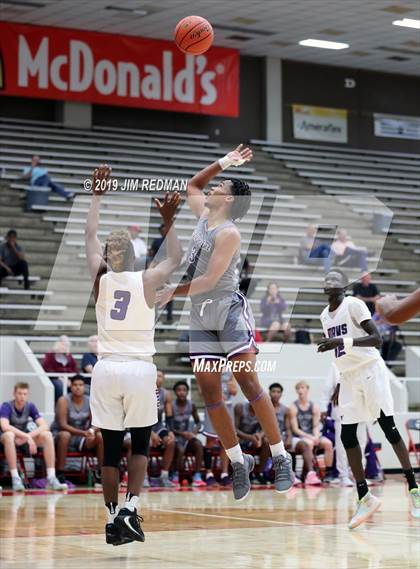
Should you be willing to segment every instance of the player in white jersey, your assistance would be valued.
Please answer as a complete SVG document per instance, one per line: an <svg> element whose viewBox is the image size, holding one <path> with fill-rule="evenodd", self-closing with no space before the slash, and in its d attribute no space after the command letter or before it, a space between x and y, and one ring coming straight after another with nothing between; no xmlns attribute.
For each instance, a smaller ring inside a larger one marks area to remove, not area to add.
<svg viewBox="0 0 420 569"><path fill-rule="evenodd" d="M412 517L420 517L420 494L405 444L395 424L393 414L393 402L387 369L378 350L382 342L380 335L364 302L354 297L346 297L344 293L349 280L340 269L332 269L325 277L324 290L330 304L323 310L320 318L326 338L318 342L318 352L335 351L335 361L340 373L340 381L333 396L333 402L340 407L342 418L342 428L341 437L357 486L359 500L356 511L349 523L349 528L354 529L371 517L381 504L380 500L369 492L363 467L361 451L357 437L357 427L359 422L378 420L379 424L400 462L407 481L412 502Z"/></svg>
<svg viewBox="0 0 420 569"><path fill-rule="evenodd" d="M108 516L108 522L105 529L107 543L118 545L132 541L145 541L136 509L147 466L147 457L152 425L157 422L156 368L153 362L154 353L155 301L156 289L162 286L181 261L182 251L173 226L173 218L180 199L179 194L166 195L163 203L154 200L169 232L166 241L167 258L154 268L134 273L134 252L128 232L119 230L111 232L107 239L103 255L97 233L101 193L99 188L106 187L112 169L105 165L96 169L93 178L93 194L88 215L85 234L87 259L90 273L93 280L98 328L98 361L94 368L92 376L91 395L92 424L101 429L104 443L104 462L102 470L103 494ZM119 464L126 428L131 432L131 454L128 465L128 488L124 505L118 512Z"/></svg>

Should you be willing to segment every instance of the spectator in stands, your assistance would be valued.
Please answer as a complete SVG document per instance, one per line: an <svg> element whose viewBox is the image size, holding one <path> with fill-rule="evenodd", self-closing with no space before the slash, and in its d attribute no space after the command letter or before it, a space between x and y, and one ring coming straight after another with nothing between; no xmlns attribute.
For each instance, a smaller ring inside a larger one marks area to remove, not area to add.
<svg viewBox="0 0 420 569"><path fill-rule="evenodd" d="M353 296L360 299L364 301L372 315L374 314L375 310L375 301L379 298L380 292L377 286L371 282L371 278L370 273L365 273L362 277L360 282L354 284L353 289Z"/></svg>
<svg viewBox="0 0 420 569"><path fill-rule="evenodd" d="M155 266L160 262L166 257L166 246L165 241L167 230L165 224L160 224L159 230L161 237L154 239L149 249L148 258L151 266ZM170 300L166 306L166 323L170 325L173 321L173 305L174 301Z"/></svg>
<svg viewBox="0 0 420 569"><path fill-rule="evenodd" d="M193 477L193 486L201 487L206 485L202 479L200 472L203 460L203 447L197 436L200 429L200 421L196 407L188 397L189 387L185 381L180 380L176 382L173 389L176 397L172 404L173 408L173 430L176 440L176 470L173 478L173 482L178 483L179 479L179 472L183 470L184 458L186 453L192 454L195 458L194 472ZM192 420L196 425L191 429Z"/></svg>
<svg viewBox="0 0 420 569"><path fill-rule="evenodd" d="M318 239L316 239L317 227L311 223L306 230L306 234L300 242L298 257L299 262L308 265L318 265L323 264L325 273L329 271L331 267L331 248L329 244L323 243Z"/></svg>
<svg viewBox="0 0 420 569"><path fill-rule="evenodd" d="M103 442L100 430L92 427L89 401L89 397L85 394L85 378L81 375L77 374L70 378L71 385L70 390L70 394L62 396L57 400L55 421L51 427L56 442L57 452L57 476L61 483L65 481L64 471L66 459L68 452L79 452L87 450L95 450L100 470L103 462Z"/></svg>
<svg viewBox="0 0 420 569"><path fill-rule="evenodd" d="M173 461L175 449L175 436L172 430L173 418L173 411L171 393L163 387L165 379L164 371L157 369L158 415L158 422L152 428L151 439L150 443L151 447L162 452L162 463L160 477L158 486L170 488L176 486L173 482L169 480L169 471Z"/></svg>
<svg viewBox="0 0 420 569"><path fill-rule="evenodd" d="M324 452L324 458L326 469L326 474L322 482L330 482L334 478L332 473L333 457L333 445L329 439L320 435L320 410L318 406L309 400L309 384L304 381L299 381L295 386L298 398L290 407L291 426L293 435L292 450L295 450L298 443L304 443L310 447L311 451L316 453L319 449ZM307 473L304 481L306 485L317 485L321 483L314 470L312 469Z"/></svg>
<svg viewBox="0 0 420 569"><path fill-rule="evenodd" d="M269 388L269 394L272 402L275 409L278 422L283 441L287 450L291 450L293 447L293 435L291 425L291 419L290 408L285 406L280 402L283 394L283 388L280 383L272 383ZM303 442L298 442L294 447L293 452L298 455L302 455L303 461L303 474L305 475L313 469L313 457L311 447ZM295 481L295 485L299 485L303 482L296 476Z"/></svg>
<svg viewBox="0 0 420 569"><path fill-rule="evenodd" d="M48 373L71 374L77 373L77 365L70 352L71 344L67 335L61 335L54 345L53 351L45 354L42 364L44 370ZM56 402L63 394L63 384L60 378L54 377L49 377L54 386Z"/></svg>
<svg viewBox="0 0 420 569"><path fill-rule="evenodd" d="M31 162L31 166L24 168L23 173L20 177L22 179L29 179L32 186L48 187L61 196L69 200L73 199L74 193L66 190L60 185L51 180L48 174L48 170L40 165L40 155L33 155Z"/></svg>
<svg viewBox="0 0 420 569"><path fill-rule="evenodd" d="M261 321L261 328L267 330L266 341L273 341L278 332L282 332L284 342L286 342L290 339L291 329L289 323L283 320L283 313L287 306L287 304L280 294L276 283L270 283L267 288L266 295L261 299L260 308L262 314Z"/></svg>
<svg viewBox="0 0 420 569"><path fill-rule="evenodd" d="M30 289L28 264L25 258L23 246L17 243L17 233L15 229L11 229L7 232L5 242L0 245L0 286L3 278L7 276L23 276L25 290Z"/></svg>
<svg viewBox="0 0 420 569"><path fill-rule="evenodd" d="M381 355L387 364L391 361L396 360L402 348L402 344L398 341L397 336L399 330L399 326L388 324L376 311L372 318L382 338Z"/></svg>
<svg viewBox="0 0 420 569"><path fill-rule="evenodd" d="M93 335L88 338L88 344L89 352L84 353L82 357L81 368L82 372L89 374L91 374L96 363L97 363L98 341L98 335ZM85 379L85 382L90 385L90 379Z"/></svg>
<svg viewBox="0 0 420 569"><path fill-rule="evenodd" d="M248 401L244 403L237 403L234 408L235 425L240 445L244 452L249 451L259 456L259 462L255 467L250 476L251 485L267 485L267 480L264 474L264 470L267 462L271 455L269 444L262 430L251 404Z"/></svg>
<svg viewBox="0 0 420 569"><path fill-rule="evenodd" d="M139 236L141 229L139 225L132 225L128 227L131 238L131 242L133 246L135 258L134 269L138 271L140 270L144 270L146 266L147 256L147 246L144 240Z"/></svg>
<svg viewBox="0 0 420 569"><path fill-rule="evenodd" d="M56 476L55 465L55 452L52 434L46 422L34 404L28 401L29 385L23 382L18 382L14 387L14 398L10 401L3 403L0 409L0 427L2 432L0 440L3 445L12 480L12 487L14 491L24 491L24 485L17 469L17 457L16 446L22 451L28 449L31 456L37 455L38 447L42 447L47 473L47 488L55 490L66 490L68 485L60 483Z"/></svg>
<svg viewBox="0 0 420 569"><path fill-rule="evenodd" d="M346 230L342 229L337 231L337 236L331 246L334 257L333 261L334 265L341 267L359 267L361 271L366 272L368 271L367 260L367 250L364 248L358 248L350 239L347 234Z"/></svg>

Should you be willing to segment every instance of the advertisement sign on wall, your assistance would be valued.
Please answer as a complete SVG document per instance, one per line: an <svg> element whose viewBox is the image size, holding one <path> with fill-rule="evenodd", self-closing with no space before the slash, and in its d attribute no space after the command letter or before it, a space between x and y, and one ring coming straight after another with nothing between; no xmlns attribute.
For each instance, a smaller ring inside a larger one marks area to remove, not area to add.
<svg viewBox="0 0 420 569"><path fill-rule="evenodd" d="M293 104L293 132L294 138L299 139L331 142L344 143L348 143L347 124L347 110L343 109L337 109L295 104Z"/></svg>
<svg viewBox="0 0 420 569"><path fill-rule="evenodd" d="M375 136L381 137L402 138L407 139L420 140L420 117L400 116L374 113L374 132Z"/></svg>
<svg viewBox="0 0 420 569"><path fill-rule="evenodd" d="M171 41L167 41L86 31L8 23L0 23L0 95L6 95L89 102L93 103L237 117L239 113L239 51L232 49L213 47L204 55L196 56L182 54Z"/></svg>

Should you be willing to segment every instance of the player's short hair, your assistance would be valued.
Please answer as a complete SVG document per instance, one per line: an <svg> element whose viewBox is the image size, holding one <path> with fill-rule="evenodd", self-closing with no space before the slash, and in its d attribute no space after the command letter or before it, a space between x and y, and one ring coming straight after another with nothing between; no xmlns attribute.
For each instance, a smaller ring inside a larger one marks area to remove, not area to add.
<svg viewBox="0 0 420 569"><path fill-rule="evenodd" d="M85 383L85 377L80 374L75 374L69 378L71 383L72 384L77 381L83 381L81 382Z"/></svg>
<svg viewBox="0 0 420 569"><path fill-rule="evenodd" d="M11 229L7 231L6 237L8 238L14 236L12 237L17 237L17 231L15 229Z"/></svg>
<svg viewBox="0 0 420 569"><path fill-rule="evenodd" d="M277 388L281 390L282 393L284 391L283 387L280 383L276 382L274 383L272 383L269 387L269 391L270 391L275 388Z"/></svg>
<svg viewBox="0 0 420 569"><path fill-rule="evenodd" d="M189 389L189 387L187 382L183 380L180 380L176 382L173 387L174 392L176 392L177 388L182 385L186 387L188 393Z"/></svg>
<svg viewBox="0 0 420 569"><path fill-rule="evenodd" d="M127 230L115 230L110 233L106 241L104 255L104 259L114 272L121 272L126 268L131 255L135 255L131 241L131 236Z"/></svg>
<svg viewBox="0 0 420 569"><path fill-rule="evenodd" d="M233 221L234 220L240 219L245 216L249 209L251 202L251 191L247 183L239 179L234 178L230 178L232 195L239 198L234 200L231 208L230 215Z"/></svg>
<svg viewBox="0 0 420 569"><path fill-rule="evenodd" d="M349 283L349 280L347 274L342 270L339 268L333 267L328 271L327 275L328 274L332 272L338 273L342 276L344 287L347 287Z"/></svg>
<svg viewBox="0 0 420 569"><path fill-rule="evenodd" d="M297 389L299 387L304 386L308 388L309 390L310 386L308 382L304 380L301 380L295 384L295 389Z"/></svg>
<svg viewBox="0 0 420 569"><path fill-rule="evenodd" d="M14 392L15 392L19 389L24 389L29 390L29 384L26 382L17 382L14 386Z"/></svg>

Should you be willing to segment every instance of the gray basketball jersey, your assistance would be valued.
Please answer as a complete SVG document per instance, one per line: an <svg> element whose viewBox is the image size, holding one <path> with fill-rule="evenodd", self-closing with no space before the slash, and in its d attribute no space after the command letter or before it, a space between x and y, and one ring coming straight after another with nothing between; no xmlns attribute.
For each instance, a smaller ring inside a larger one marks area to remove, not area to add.
<svg viewBox="0 0 420 569"><path fill-rule="evenodd" d="M243 432L247 434L254 434L261 429L257 418L255 415L251 415L250 410L250 403L246 403L242 405L243 413L241 418L240 423L239 429Z"/></svg>
<svg viewBox="0 0 420 569"><path fill-rule="evenodd" d="M174 430L179 431L189 431L190 420L192 413L192 404L191 400L187 400L185 408L181 409L177 403L175 399L173 402L173 420Z"/></svg>
<svg viewBox="0 0 420 569"><path fill-rule="evenodd" d="M163 421L162 422L165 403L165 395L166 391L165 388L161 387L157 390L158 406L158 421L153 427L153 431L157 432L162 429L164 428Z"/></svg>
<svg viewBox="0 0 420 569"><path fill-rule="evenodd" d="M13 400L9 402L12 410L10 420L10 425L24 432L28 432L28 428L27 426L30 414L30 407L29 403L26 403L23 409L21 414L17 414L15 407L15 401Z"/></svg>
<svg viewBox="0 0 420 569"><path fill-rule="evenodd" d="M82 430L89 428L90 424L90 412L89 397L85 394L83 398L83 402L81 407L77 407L72 399L71 395L67 395L66 397L68 405L68 409L67 420L69 425L75 428Z"/></svg>
<svg viewBox="0 0 420 569"><path fill-rule="evenodd" d="M207 217L201 217L193 233L187 255L187 274L191 279L199 277L206 273L210 257L214 249L216 236L222 230L228 227L236 225L231 220L227 220L218 226L210 230L208 228L208 221ZM193 303L197 304L211 298L213 299L222 298L224 295L232 293L238 289L238 276L236 272L236 267L240 257L240 248L238 248L225 272L213 289L204 293L198 294L191 297Z"/></svg>
<svg viewBox="0 0 420 569"><path fill-rule="evenodd" d="M295 403L297 410L297 419L299 428L306 433L312 434L313 430L313 404L311 401L307 410L303 410L300 408L298 400L293 403Z"/></svg>
<svg viewBox="0 0 420 569"><path fill-rule="evenodd" d="M285 439L287 435L287 433L285 421L285 415L287 410L286 406L280 403L279 407L275 410L280 431L282 435L283 439Z"/></svg>

